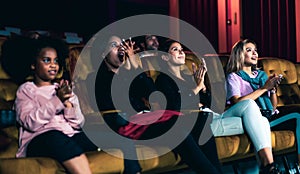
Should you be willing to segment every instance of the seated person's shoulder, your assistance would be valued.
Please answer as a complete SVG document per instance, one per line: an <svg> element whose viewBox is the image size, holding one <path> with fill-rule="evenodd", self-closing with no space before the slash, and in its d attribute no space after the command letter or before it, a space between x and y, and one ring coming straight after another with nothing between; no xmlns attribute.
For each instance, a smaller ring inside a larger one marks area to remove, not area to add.
<svg viewBox="0 0 300 174"><path fill-rule="evenodd" d="M26 82L20 85L18 89L18 91L31 91L35 89L33 88L36 88L35 84L33 82L27 81L29 82Z"/></svg>

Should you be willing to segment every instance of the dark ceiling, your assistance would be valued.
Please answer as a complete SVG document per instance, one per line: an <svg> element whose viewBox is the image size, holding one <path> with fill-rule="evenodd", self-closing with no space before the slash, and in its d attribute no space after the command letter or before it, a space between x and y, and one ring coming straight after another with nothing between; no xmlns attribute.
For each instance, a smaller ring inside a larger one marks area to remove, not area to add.
<svg viewBox="0 0 300 174"><path fill-rule="evenodd" d="M168 0L89 0L54 0L48 1L26 0L28 1L20 0L6 0L5 2L1 2L0 19L0 29L7 26L20 28L24 30L44 30L56 32L76 32L84 37L88 38L107 25L119 19L134 15L150 13L161 14L168 14Z"/></svg>

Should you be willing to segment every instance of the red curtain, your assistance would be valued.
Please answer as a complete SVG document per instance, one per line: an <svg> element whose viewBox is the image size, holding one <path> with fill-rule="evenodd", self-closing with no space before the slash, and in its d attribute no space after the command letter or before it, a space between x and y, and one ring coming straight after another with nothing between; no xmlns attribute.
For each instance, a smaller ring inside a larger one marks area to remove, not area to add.
<svg viewBox="0 0 300 174"><path fill-rule="evenodd" d="M248 38L253 39L258 45L258 49L260 57L265 56L272 56L281 58L296 62L296 42L295 19L295 0L242 0L242 19L243 17L242 26L242 38Z"/></svg>
<svg viewBox="0 0 300 174"><path fill-rule="evenodd" d="M218 50L218 15L217 0L180 0L179 3L179 18L187 22L192 25L205 35L215 50Z"/></svg>

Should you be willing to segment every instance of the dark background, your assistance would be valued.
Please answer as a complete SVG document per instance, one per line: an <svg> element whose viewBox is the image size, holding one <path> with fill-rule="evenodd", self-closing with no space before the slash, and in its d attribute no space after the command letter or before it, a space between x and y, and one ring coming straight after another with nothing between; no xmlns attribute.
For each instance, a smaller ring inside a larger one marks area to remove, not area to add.
<svg viewBox="0 0 300 174"><path fill-rule="evenodd" d="M106 26L120 19L131 16L141 14L158 14L169 15L169 0L53 0L49 1L45 0L26 0L5 0L0 3L0 31L4 27L16 27L25 30L46 30L54 33L73 32L77 33L83 38L83 42L87 41L96 33ZM269 56L277 57L289 60L293 62L297 62L296 47L296 33L295 2L299 0L241 0L241 34L240 38L249 38L255 40L259 48L260 57ZM179 18L189 23L195 27L206 36L215 49L218 50L218 13L217 8L218 0L179 0ZM229 49L233 45L228 45Z"/></svg>
<svg viewBox="0 0 300 174"><path fill-rule="evenodd" d="M154 13L155 14L164 14L168 15L169 9L168 5L169 1L167 0L154 0L148 1L144 0L56 0L46 1L26 0L28 1L20 0L8 0L1 2L0 19L0 28L7 27L16 27L25 30L43 30L60 33L61 32L73 32L77 33L86 40L103 28L111 23L129 16L140 14Z"/></svg>

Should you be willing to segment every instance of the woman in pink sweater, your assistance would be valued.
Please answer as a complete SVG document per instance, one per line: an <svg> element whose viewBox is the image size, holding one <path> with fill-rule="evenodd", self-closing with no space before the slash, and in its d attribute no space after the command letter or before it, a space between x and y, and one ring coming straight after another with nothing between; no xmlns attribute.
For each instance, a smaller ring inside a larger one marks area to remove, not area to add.
<svg viewBox="0 0 300 174"><path fill-rule="evenodd" d="M58 83L54 82L58 73L60 68L59 61L64 58L61 54L58 42L54 40L46 39L42 39L35 40L30 40L30 45L35 47L29 47L34 51L25 58L31 60L30 65L34 78L32 82L26 82L19 87L14 107L16 111L18 124L20 125L19 148L16 157L49 157L58 161L71 173L82 173L87 174L91 173L86 155L84 153L88 151L94 151L98 149L87 137L80 127L84 124L84 117L80 109L78 98L72 91L70 83L66 80L62 80Z"/></svg>

